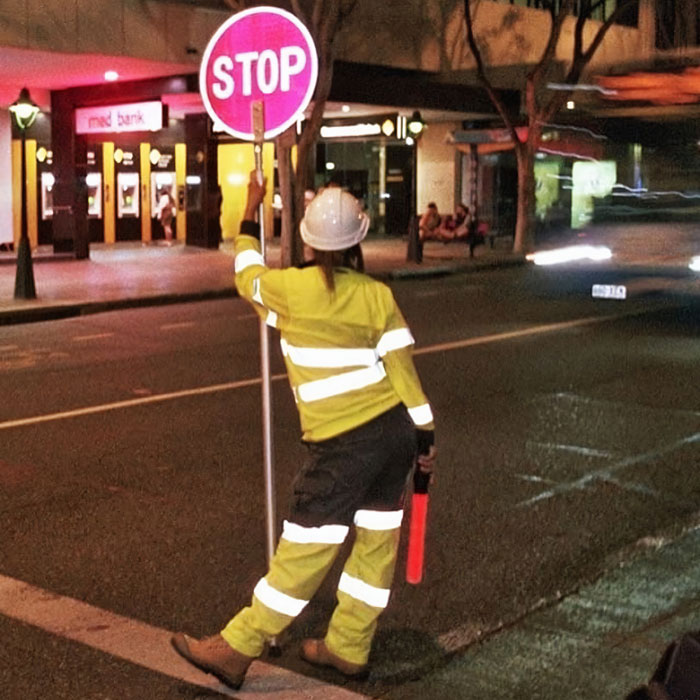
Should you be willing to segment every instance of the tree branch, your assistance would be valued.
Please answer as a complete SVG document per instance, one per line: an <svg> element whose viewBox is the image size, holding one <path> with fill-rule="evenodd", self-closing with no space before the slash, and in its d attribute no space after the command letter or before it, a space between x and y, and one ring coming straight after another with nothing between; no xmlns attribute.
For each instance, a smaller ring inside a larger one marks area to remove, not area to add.
<svg viewBox="0 0 700 700"><path fill-rule="evenodd" d="M482 55L475 38L473 27L473 19L471 13L471 4L470 0L464 0L465 18L467 40L468 44L476 63L478 77L498 113L511 135L512 140L516 145L520 143L513 121L507 111L504 103L488 78L486 73Z"/></svg>
<svg viewBox="0 0 700 700"><path fill-rule="evenodd" d="M574 33L574 44L572 60L569 69L564 78L564 83L574 86L578 83L586 67L604 39L608 31L624 11L633 4L636 0L626 0L618 5L615 10L599 28L589 46L585 51L583 47L583 32L585 23L590 20L590 15L597 5L589 5L587 11L580 14L577 18ZM560 91L553 96L542 113L542 121L546 122L551 120L570 96L572 92Z"/></svg>
<svg viewBox="0 0 700 700"><path fill-rule="evenodd" d="M291 5L293 13L306 25L308 26L306 15L299 1L300 0L291 0Z"/></svg>
<svg viewBox="0 0 700 700"><path fill-rule="evenodd" d="M603 40L606 34L610 28L626 10L636 2L636 0L626 0L623 2L619 3L614 11L604 22L599 29L590 45L583 55L585 62L584 66L588 63Z"/></svg>
<svg viewBox="0 0 700 700"><path fill-rule="evenodd" d="M346 17L351 14L357 4L357 0L347 0L341 3L339 10L339 22L342 24Z"/></svg>
<svg viewBox="0 0 700 700"><path fill-rule="evenodd" d="M536 83L538 83L547 66L550 64L555 54L556 48L559 41L563 24L573 7L574 0L563 0L558 13L554 13L553 5L550 9L551 22L549 38L540 59L531 72L529 77Z"/></svg>
<svg viewBox="0 0 700 700"><path fill-rule="evenodd" d="M224 0L226 5L235 13L247 8L246 7L246 0Z"/></svg>
<svg viewBox="0 0 700 700"><path fill-rule="evenodd" d="M572 66L582 56L583 48L583 32L586 21L586 14L582 12L577 17L574 30L574 40Z"/></svg>
<svg viewBox="0 0 700 700"><path fill-rule="evenodd" d="M323 14L322 11L324 0L315 0L312 12L312 19L311 21L315 31L320 33L320 29ZM328 10L328 15L337 15L337 0L327 0L326 3L332 5Z"/></svg>

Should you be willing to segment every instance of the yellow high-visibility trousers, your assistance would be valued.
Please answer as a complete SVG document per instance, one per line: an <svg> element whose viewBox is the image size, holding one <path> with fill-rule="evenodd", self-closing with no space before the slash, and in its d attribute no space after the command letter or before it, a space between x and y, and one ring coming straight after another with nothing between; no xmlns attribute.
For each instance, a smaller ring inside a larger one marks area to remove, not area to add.
<svg viewBox="0 0 700 700"><path fill-rule="evenodd" d="M243 654L254 657L261 655L266 642L283 631L303 609L317 590L334 561L340 548L340 544L306 543L291 542L282 537L279 542L267 574L256 586L250 605L242 610L226 625L221 634L230 645Z"/></svg>
<svg viewBox="0 0 700 700"><path fill-rule="evenodd" d="M342 574L337 593L338 602L331 619L325 641L329 650L346 660L356 664L363 664L367 662L378 618L388 603L391 585L394 574L400 535L400 528L388 530L373 530L357 527L355 542Z"/></svg>
<svg viewBox="0 0 700 700"><path fill-rule="evenodd" d="M242 610L226 625L221 634L230 645L243 654L256 657L262 653L266 642L282 632L302 610L315 593L331 567L342 543L294 542L286 540L283 533L267 574L256 586L250 605ZM338 586L338 603L331 620L326 638L327 647L342 658L353 663L363 664L367 662L378 617L387 605L397 556L400 528L375 530L357 526L355 541Z"/></svg>

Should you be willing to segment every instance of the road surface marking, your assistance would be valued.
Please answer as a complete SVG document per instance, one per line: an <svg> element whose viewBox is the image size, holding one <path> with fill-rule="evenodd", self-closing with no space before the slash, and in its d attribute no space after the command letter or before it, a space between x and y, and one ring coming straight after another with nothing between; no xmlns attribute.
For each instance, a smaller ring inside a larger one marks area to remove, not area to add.
<svg viewBox="0 0 700 700"><path fill-rule="evenodd" d="M70 354L43 348L29 349L20 349L15 346L15 348L7 352L4 357L0 357L0 370L9 371L28 368L36 366L39 362L48 359L62 359L68 357Z"/></svg>
<svg viewBox="0 0 700 700"><path fill-rule="evenodd" d="M607 481L623 487L616 479L613 474L629 467L650 462L694 443L700 442L700 431L675 441L655 450L625 458L610 466L589 472L575 480L560 484L518 504L518 507L528 507L562 494L585 489L591 484L600 481ZM638 487L632 490L639 490Z"/></svg>
<svg viewBox="0 0 700 700"><path fill-rule="evenodd" d="M255 385L262 383L259 377L250 379L203 387L131 399L55 413L36 416L20 419L11 420L0 423L0 430L94 414L108 411L195 396L232 390ZM270 377L274 382L286 378L286 374L280 374Z"/></svg>
<svg viewBox="0 0 700 700"><path fill-rule="evenodd" d="M531 445L545 449L552 450L570 452L589 457L594 457L609 458L614 456L612 452L605 450L601 450L584 447L583 446L536 442L538 443L530 443Z"/></svg>
<svg viewBox="0 0 700 700"><path fill-rule="evenodd" d="M78 342L86 341L103 339L115 336L114 332L104 332L100 333L78 336L74 336L71 340Z"/></svg>
<svg viewBox="0 0 700 700"><path fill-rule="evenodd" d="M515 477L526 481L540 483L545 483L554 484L558 483L555 480L537 475L519 474L514 474Z"/></svg>
<svg viewBox="0 0 700 700"><path fill-rule="evenodd" d="M545 333L548 333L571 328L605 322L623 317L628 314L621 314L597 317L592 317L530 327L513 331L504 332L427 346L414 350L414 355L420 355L457 349L478 345L496 342Z"/></svg>
<svg viewBox="0 0 700 700"><path fill-rule="evenodd" d="M183 390L76 409L67 411L0 422L0 430L2 430L88 415L142 405L248 387L261 383L261 377L251 379ZM518 338L604 322L633 314L619 314L610 316L592 317L531 327L514 331L482 336L428 346L414 350L414 355L422 355ZM286 374L277 374L270 379L277 381L286 378Z"/></svg>
<svg viewBox="0 0 700 700"><path fill-rule="evenodd" d="M182 659L170 646L171 632L103 610L72 598L61 596L0 574L0 614L31 625L63 638L69 639L169 677L206 688L222 695L248 700L360 700L367 697L257 660L251 665L243 688L238 691L231 690L207 674L201 672Z"/></svg>
<svg viewBox="0 0 700 700"><path fill-rule="evenodd" d="M176 330L190 328L196 325L194 321L189 321L185 322L178 322L166 324L162 324L160 327L160 330Z"/></svg>

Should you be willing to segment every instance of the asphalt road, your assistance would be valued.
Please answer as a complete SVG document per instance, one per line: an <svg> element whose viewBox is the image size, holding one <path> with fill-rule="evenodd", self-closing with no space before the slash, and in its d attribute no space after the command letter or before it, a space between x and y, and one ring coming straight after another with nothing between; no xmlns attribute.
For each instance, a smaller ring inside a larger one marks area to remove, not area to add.
<svg viewBox="0 0 700 700"><path fill-rule="evenodd" d="M599 574L638 538L680 527L699 509L698 434L700 423L699 310L698 298L680 295L631 293L626 301L590 299L591 278L519 269L395 283L394 291L417 340L417 365L438 420L439 474L432 491L426 578L418 588L404 583L401 559L392 600L378 632L370 681L345 686L361 694L389 697L406 679L422 675L468 645ZM0 352L0 590L8 581L28 583L61 608L65 597L155 628L204 635L217 631L246 601L265 568L263 480L261 462L258 320L241 300L229 300L111 313L3 329ZM6 699L122 699L215 697L217 693L157 672L72 640L65 625L50 631L0 614L0 686ZM279 518L283 517L291 480L302 456L296 414L277 346L273 342L275 460ZM312 669L296 658L299 638L322 632L333 603L337 566L316 598L282 640L283 654L269 663L337 685L339 677Z"/></svg>

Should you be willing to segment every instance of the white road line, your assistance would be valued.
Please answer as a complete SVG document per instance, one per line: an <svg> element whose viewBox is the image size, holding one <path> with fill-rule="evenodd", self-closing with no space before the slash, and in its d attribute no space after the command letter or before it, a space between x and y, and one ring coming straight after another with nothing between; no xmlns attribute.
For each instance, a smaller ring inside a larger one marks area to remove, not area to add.
<svg viewBox="0 0 700 700"><path fill-rule="evenodd" d="M90 334L91 335L74 336L71 340L78 342L102 339L112 337L115 335L113 332L102 332L104 333Z"/></svg>
<svg viewBox="0 0 700 700"><path fill-rule="evenodd" d="M514 476L525 481L533 482L538 483L544 483L554 484L558 483L554 480L537 475L519 474L515 474Z"/></svg>
<svg viewBox="0 0 700 700"><path fill-rule="evenodd" d="M465 339L461 340L427 346L414 350L414 355L421 355L496 342L545 333L553 332L566 329L605 322L626 316L625 314L592 317L536 326L517 330Z"/></svg>
<svg viewBox="0 0 700 700"><path fill-rule="evenodd" d="M241 388L261 383L260 377L251 379L178 391L164 394L126 400L50 414L5 421L0 423L0 430L71 418L148 404ZM413 354L420 355L458 349L475 345L502 341L517 338L603 322L622 317L628 314L619 314L610 316L594 317L538 326L507 332L428 346L416 349ZM286 377L286 373L271 377L274 382Z"/></svg>
<svg viewBox="0 0 700 700"><path fill-rule="evenodd" d="M534 446L548 450L570 452L590 457L594 457L609 458L614 456L612 452L605 450L601 450L574 445L535 442L537 443L528 443Z"/></svg>
<svg viewBox="0 0 700 700"><path fill-rule="evenodd" d="M620 485L612 475L626 468L650 462L694 443L700 442L700 432L682 438L655 450L625 458L610 466L597 470L592 471L573 481L560 484L531 498L519 503L517 507L528 507L562 494L587 488L591 483L599 481L608 481Z"/></svg>
<svg viewBox="0 0 700 700"><path fill-rule="evenodd" d="M125 408L189 397L208 394L251 386L262 383L260 377L251 379L167 393L120 401L112 403L87 407L61 412L36 416L20 419L11 420L0 423L0 430L25 426L88 415ZM274 381L286 378L286 374L280 374L270 377Z"/></svg>
<svg viewBox="0 0 700 700"><path fill-rule="evenodd" d="M180 322L165 324L160 325L160 330L176 330L190 328L196 325L192 320L188 322Z"/></svg>
<svg viewBox="0 0 700 700"><path fill-rule="evenodd" d="M58 636L78 642L129 662L182 681L203 687L222 695L249 700L361 700L365 696L259 661L252 663L242 690L232 691L210 676L199 671L179 656L170 646L171 632L97 608L75 599L58 595L0 574L0 614L36 627Z"/></svg>
<svg viewBox="0 0 700 700"><path fill-rule="evenodd" d="M7 345L3 346L0 346L0 352L7 352L9 351L16 350L20 347L16 345Z"/></svg>

